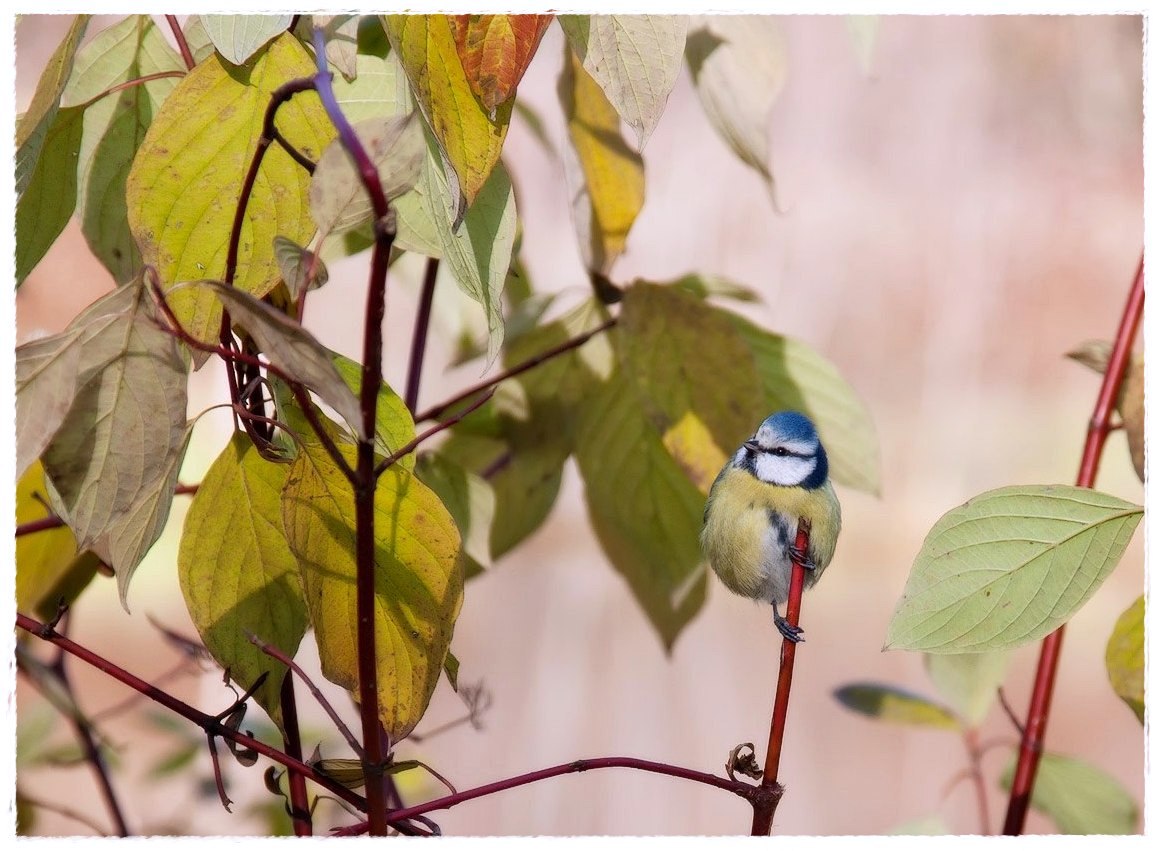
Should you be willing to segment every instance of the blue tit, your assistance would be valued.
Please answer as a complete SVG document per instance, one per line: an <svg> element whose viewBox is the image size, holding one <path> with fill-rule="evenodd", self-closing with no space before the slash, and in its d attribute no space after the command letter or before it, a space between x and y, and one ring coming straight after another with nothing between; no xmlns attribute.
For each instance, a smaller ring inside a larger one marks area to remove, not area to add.
<svg viewBox="0 0 1160 851"><path fill-rule="evenodd" d="M711 487L704 514L701 544L706 558L725 586L741 596L772 602L776 627L784 637L794 642L802 640L802 631L782 617L777 606L788 600L792 564L790 553L795 544L799 517L811 521L804 587L812 587L832 559L841 525L840 505L828 477L828 459L811 420L800 412L786 411L770 415L724 466Z"/></svg>

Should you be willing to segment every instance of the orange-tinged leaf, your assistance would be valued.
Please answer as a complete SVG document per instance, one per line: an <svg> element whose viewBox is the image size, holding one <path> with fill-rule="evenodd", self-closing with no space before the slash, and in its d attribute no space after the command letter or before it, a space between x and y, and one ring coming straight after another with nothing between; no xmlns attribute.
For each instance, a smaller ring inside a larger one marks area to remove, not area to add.
<svg viewBox="0 0 1160 851"><path fill-rule="evenodd" d="M554 15L536 15L500 14L496 15L457 15L450 17L456 47L470 86L487 110L495 110L498 105L512 97Z"/></svg>
<svg viewBox="0 0 1160 851"><path fill-rule="evenodd" d="M455 211L454 222L456 228L499 160L510 119L512 105L510 100L497 106L492 116L472 90L457 51L450 17L445 15L396 15L383 16L383 24L393 49L399 58L421 111L435 137L444 159Z"/></svg>
<svg viewBox="0 0 1160 851"><path fill-rule="evenodd" d="M572 186L573 216L580 241L581 255L589 270L607 273L618 256L624 251L629 232L644 203L645 181L642 157L625 143L620 131L620 117L599 86L583 67L574 52L566 48L564 67L559 83L559 94L565 113L571 145L565 158L566 173Z"/></svg>
<svg viewBox="0 0 1160 851"><path fill-rule="evenodd" d="M129 225L145 262L156 268L166 290L181 281L224 278L228 242L243 179L254 154L272 93L285 82L314 74L314 59L293 36L283 33L255 55L244 68L230 67L216 53L200 64L177 85L154 120L133 163L126 185ZM278 234L304 245L315 232L308 205L309 175L278 146L274 145L265 153L243 225L234 285L259 298L275 287L280 277L272 239ZM278 129L304 155L316 161L335 134L316 95L306 92L283 104L278 113ZM218 337L222 305L208 290L187 288L171 295L169 303L188 332L208 342Z"/></svg>

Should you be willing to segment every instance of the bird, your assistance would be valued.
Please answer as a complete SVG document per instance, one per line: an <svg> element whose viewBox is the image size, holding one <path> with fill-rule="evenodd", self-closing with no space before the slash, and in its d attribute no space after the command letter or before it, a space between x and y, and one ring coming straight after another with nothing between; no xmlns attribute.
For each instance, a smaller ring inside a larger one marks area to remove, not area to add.
<svg viewBox="0 0 1160 851"><path fill-rule="evenodd" d="M841 508L829 478L829 461L814 424L807 415L796 411L779 411L768 416L749 439L745 440L724 466L709 489L700 538L703 553L722 583L735 594L773 604L775 625L782 636L795 643L803 640L803 630L781 616L778 605L787 601L799 518L810 521L809 543L805 557L805 588L814 585L833 558L841 525Z"/></svg>

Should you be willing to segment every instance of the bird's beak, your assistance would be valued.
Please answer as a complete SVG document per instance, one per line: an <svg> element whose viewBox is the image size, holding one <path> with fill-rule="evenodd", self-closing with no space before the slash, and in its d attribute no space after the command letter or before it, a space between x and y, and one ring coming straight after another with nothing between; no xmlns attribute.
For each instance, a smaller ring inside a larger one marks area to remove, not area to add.
<svg viewBox="0 0 1160 851"><path fill-rule="evenodd" d="M756 440L751 439L744 442L743 446L756 453L760 453L762 451L762 447L758 444Z"/></svg>

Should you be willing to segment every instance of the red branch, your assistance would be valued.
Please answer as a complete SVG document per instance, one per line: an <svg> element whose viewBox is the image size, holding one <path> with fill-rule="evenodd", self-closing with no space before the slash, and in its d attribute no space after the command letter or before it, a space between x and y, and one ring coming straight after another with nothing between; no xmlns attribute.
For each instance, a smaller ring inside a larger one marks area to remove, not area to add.
<svg viewBox="0 0 1160 851"><path fill-rule="evenodd" d="M211 737L221 736L263 755L314 782L358 809L366 811L366 802L362 797L326 776L318 773L309 765L297 760L261 741L231 728L220 719L195 708L147 682L54 630L51 625L45 624L18 612L16 616L16 626L41 639L53 644L145 696L198 725Z"/></svg>
<svg viewBox="0 0 1160 851"><path fill-rule="evenodd" d="M1018 835L1022 834L1041 755L1063 641L1065 625L1056 630L1042 642L1026 723L1024 727L1004 825L1004 835ZM1088 430L1076 484L1080 487L1093 488L1104 445L1110 429L1110 417L1121 388L1142 313L1144 300L1144 259L1142 255L1126 304Z"/></svg>
<svg viewBox="0 0 1160 851"><path fill-rule="evenodd" d="M783 791L777 779L788 711L788 707L797 642L783 637L779 671L765 764L760 788L768 793L755 801L751 832L752 836L766 836L770 834L775 811ZM810 520L799 518L795 547L790 552L792 564L786 619L792 628L799 624L802 591L804 587L805 569L804 560L809 549Z"/></svg>

